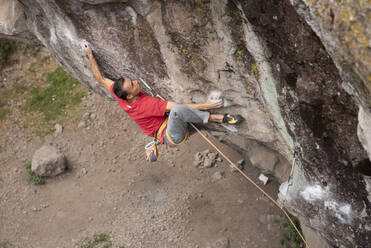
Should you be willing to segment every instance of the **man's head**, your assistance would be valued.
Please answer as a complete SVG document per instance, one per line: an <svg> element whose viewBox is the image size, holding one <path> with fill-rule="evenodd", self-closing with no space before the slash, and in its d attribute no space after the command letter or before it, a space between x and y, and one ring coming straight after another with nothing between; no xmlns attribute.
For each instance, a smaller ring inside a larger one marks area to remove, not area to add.
<svg viewBox="0 0 371 248"><path fill-rule="evenodd" d="M136 100L137 96L138 96L142 89L142 87L138 82L138 80L132 80L129 78L120 78L114 82L113 90L117 97L122 98L120 99L126 100L130 102Z"/></svg>

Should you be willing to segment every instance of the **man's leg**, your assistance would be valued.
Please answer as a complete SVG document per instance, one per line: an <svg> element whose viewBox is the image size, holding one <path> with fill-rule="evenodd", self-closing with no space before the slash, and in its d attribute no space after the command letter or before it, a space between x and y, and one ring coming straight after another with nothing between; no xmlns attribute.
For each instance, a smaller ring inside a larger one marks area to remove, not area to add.
<svg viewBox="0 0 371 248"><path fill-rule="evenodd" d="M202 111L195 109L182 105L176 105L171 109L167 126L167 130L169 135L173 141L177 144L183 141L186 135L186 130L189 122L196 123L202 123L206 124L210 121L221 123L224 115L210 115L210 113L206 111ZM171 142L168 142L165 135L165 141L168 145Z"/></svg>

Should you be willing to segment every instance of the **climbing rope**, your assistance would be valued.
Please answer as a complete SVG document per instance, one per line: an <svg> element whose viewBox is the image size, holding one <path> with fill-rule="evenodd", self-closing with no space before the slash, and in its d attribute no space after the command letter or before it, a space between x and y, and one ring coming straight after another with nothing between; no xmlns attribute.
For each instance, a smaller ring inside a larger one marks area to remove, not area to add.
<svg viewBox="0 0 371 248"><path fill-rule="evenodd" d="M283 208L283 206L276 201L249 177L237 166L233 163L229 157L224 154L218 147L199 130L193 123L189 123L212 147L230 163L234 168L236 170L252 184L259 190L270 200L278 207L281 209L292 225L298 234L305 244L307 248L311 248L310 247L303 236L298 229L289 215ZM291 179L292 178L293 170L295 162L299 157L300 153L300 149L295 149L294 153L293 166L290 175ZM163 100L165 100L161 95L157 94L156 96Z"/></svg>
<svg viewBox="0 0 371 248"><path fill-rule="evenodd" d="M269 199L278 207L280 208L289 220L292 225L305 244L307 248L310 248L308 244L298 229L289 215L283 208L283 206L276 201L249 177L237 166L211 141L192 123L189 123L212 147L217 150L219 154L223 156L232 166L252 184L257 188Z"/></svg>

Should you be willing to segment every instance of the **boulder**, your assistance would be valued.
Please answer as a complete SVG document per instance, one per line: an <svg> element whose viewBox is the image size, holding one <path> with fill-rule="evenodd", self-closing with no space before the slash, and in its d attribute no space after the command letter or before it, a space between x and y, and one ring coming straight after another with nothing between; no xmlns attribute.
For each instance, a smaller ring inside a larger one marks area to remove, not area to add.
<svg viewBox="0 0 371 248"><path fill-rule="evenodd" d="M371 92L370 75L371 67L369 51L370 47L371 26L370 19L370 1L345 1L340 3L335 1L327 0L318 1L306 0L289 0L299 15L301 15L320 39L339 70L344 81L343 87L348 93L353 95L361 104L364 108L371 109L371 101L370 96Z"/></svg>
<svg viewBox="0 0 371 248"><path fill-rule="evenodd" d="M44 177L51 176L55 176L62 173L66 170L67 165L66 164L66 160L64 154L59 151L58 149L51 145L45 145L36 151L32 158L31 167L32 170L36 175Z"/></svg>
<svg viewBox="0 0 371 248"><path fill-rule="evenodd" d="M30 44L35 45L41 45L40 41L36 37L28 28L26 24L26 20L25 18L24 11L21 5L18 1L10 0L0 0L0 37L12 39L17 39Z"/></svg>

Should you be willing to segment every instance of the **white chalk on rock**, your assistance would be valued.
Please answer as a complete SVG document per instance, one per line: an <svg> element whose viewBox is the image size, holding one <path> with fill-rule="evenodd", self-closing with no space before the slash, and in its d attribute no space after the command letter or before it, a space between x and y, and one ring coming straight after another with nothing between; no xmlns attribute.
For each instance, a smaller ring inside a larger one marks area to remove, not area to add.
<svg viewBox="0 0 371 248"><path fill-rule="evenodd" d="M262 182L263 182L264 185L266 185L269 179L268 177L263 174L260 174L258 179Z"/></svg>
<svg viewBox="0 0 371 248"><path fill-rule="evenodd" d="M83 39L81 40L80 41L80 45L82 50L85 51L89 48L94 52L95 52L95 50L92 44L87 41Z"/></svg>

